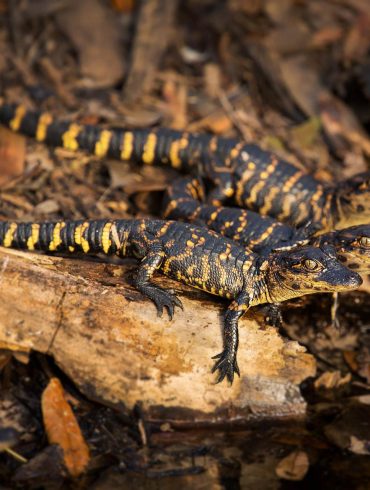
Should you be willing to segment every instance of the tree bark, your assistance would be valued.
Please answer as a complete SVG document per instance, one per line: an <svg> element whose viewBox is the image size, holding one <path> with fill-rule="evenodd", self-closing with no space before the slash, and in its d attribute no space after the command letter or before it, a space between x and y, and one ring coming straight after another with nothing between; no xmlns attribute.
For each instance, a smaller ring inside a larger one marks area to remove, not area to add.
<svg viewBox="0 0 370 490"><path fill-rule="evenodd" d="M174 320L170 322L165 312L162 318L157 317L155 306L132 287L129 280L135 268L134 262L114 263L103 263L92 260L57 257L0 249L0 346L18 350L34 350L52 355L62 369L88 397L113 405L124 404L130 408L139 401L150 420L207 421L225 421L247 419L257 414L263 416L288 416L304 414L305 404L300 394L299 385L304 379L315 374L315 360L296 342L282 338L273 327L260 327L256 321L247 316L240 321L240 341L238 359L241 375L231 387L225 382L215 385L215 376L210 373L214 361L210 358L222 350L222 311L226 305L223 301L159 275L154 280L157 284L175 289L184 304L184 311L177 309Z"/></svg>

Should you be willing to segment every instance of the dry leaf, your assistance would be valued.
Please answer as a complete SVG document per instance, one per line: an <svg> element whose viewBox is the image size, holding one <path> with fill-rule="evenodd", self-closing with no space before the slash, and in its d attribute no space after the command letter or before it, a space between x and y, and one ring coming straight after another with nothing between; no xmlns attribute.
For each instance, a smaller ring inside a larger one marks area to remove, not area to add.
<svg viewBox="0 0 370 490"><path fill-rule="evenodd" d="M314 33L311 39L310 44L311 48L322 48L330 44L334 43L339 42L343 35L343 28L335 24L326 26L319 30Z"/></svg>
<svg viewBox="0 0 370 490"><path fill-rule="evenodd" d="M134 9L135 1L136 0L111 0L111 1L113 8L120 12L124 12L126 13L130 12Z"/></svg>
<svg viewBox="0 0 370 490"><path fill-rule="evenodd" d="M177 82L173 77L169 76L165 82L163 88L163 96L167 103L167 108L171 116L172 120L171 124L171 128L179 130L183 130L187 124L187 101L188 97L187 88L184 83Z"/></svg>
<svg viewBox="0 0 370 490"><path fill-rule="evenodd" d="M324 373L315 381L314 385L316 389L324 388L329 389L337 388L344 385L349 383L351 380L351 375L349 372L346 376L342 377L340 371L336 371L330 372L329 371Z"/></svg>
<svg viewBox="0 0 370 490"><path fill-rule="evenodd" d="M8 129L1 127L0 130L0 185L2 185L14 177L21 175L24 169L25 157L25 138L8 130Z"/></svg>
<svg viewBox="0 0 370 490"><path fill-rule="evenodd" d="M350 443L349 450L355 454L368 455L370 454L370 441L367 441L361 440L354 436L350 436Z"/></svg>
<svg viewBox="0 0 370 490"><path fill-rule="evenodd" d="M343 56L345 61L350 62L364 58L370 46L370 15L361 12L349 31L344 42L343 51Z"/></svg>
<svg viewBox="0 0 370 490"><path fill-rule="evenodd" d="M302 480L305 476L309 468L309 461L308 457L306 453L302 451L294 451L280 461L276 467L275 471L278 477L284 479L289 480L298 481Z"/></svg>
<svg viewBox="0 0 370 490"><path fill-rule="evenodd" d="M58 203L53 199L48 199L44 201L35 206L34 211L35 213L48 214L55 213L59 211L60 207Z"/></svg>
<svg viewBox="0 0 370 490"><path fill-rule="evenodd" d="M346 362L352 370L362 377L365 378L368 383L370 382L370 351L365 347L358 352L350 351L344 351L343 356Z"/></svg>
<svg viewBox="0 0 370 490"><path fill-rule="evenodd" d="M110 87L116 84L123 76L125 72L125 58L122 52L120 26L115 12L104 3L97 0L80 0L76 2L67 2L67 5L56 13L55 17L59 27L70 40L78 54L81 73L85 79L80 82L82 86L91 88Z"/></svg>
<svg viewBox="0 0 370 490"><path fill-rule="evenodd" d="M366 405L370 405L370 394L368 395L361 395L357 397L356 396L357 401L361 403Z"/></svg>
<svg viewBox="0 0 370 490"><path fill-rule="evenodd" d="M220 66L214 63L207 63L204 67L204 80L205 90L207 94L211 97L216 98L220 95L221 91L221 77L222 79L221 73Z"/></svg>
<svg viewBox="0 0 370 490"><path fill-rule="evenodd" d="M344 103L338 98L328 92L323 91L320 95L319 99L321 120L326 133L332 142L343 140L355 148L357 147L363 151L366 155L370 155L370 139L358 120L353 111ZM364 171L367 169L352 169L357 172Z"/></svg>
<svg viewBox="0 0 370 490"><path fill-rule="evenodd" d="M50 444L57 444L61 446L64 452L64 462L71 476L78 477L85 469L89 461L89 449L84 439L74 414L70 406L66 401L62 386L60 382L57 378L52 378L42 395L42 411L44 424L48 438Z"/></svg>

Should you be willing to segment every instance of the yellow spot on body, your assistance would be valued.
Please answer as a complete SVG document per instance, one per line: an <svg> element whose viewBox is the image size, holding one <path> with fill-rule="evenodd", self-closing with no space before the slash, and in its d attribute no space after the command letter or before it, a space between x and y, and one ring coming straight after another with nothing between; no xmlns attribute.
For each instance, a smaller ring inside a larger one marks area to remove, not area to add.
<svg viewBox="0 0 370 490"><path fill-rule="evenodd" d="M261 243L269 237L273 231L276 226L276 223L274 223L268 227L259 237L255 239L250 241L250 245L253 245Z"/></svg>
<svg viewBox="0 0 370 490"><path fill-rule="evenodd" d="M89 225L87 221L76 227L74 235L74 239L76 244L81 246L82 250L86 253L88 252L90 247L89 246L88 242L83 236L83 234L86 229Z"/></svg>
<svg viewBox="0 0 370 490"><path fill-rule="evenodd" d="M175 257L171 257L165 261L163 265L163 273L166 275L168 275L170 271L171 263L171 262L174 258Z"/></svg>
<svg viewBox="0 0 370 490"><path fill-rule="evenodd" d="M312 221L319 221L321 218L322 222L323 228L325 227L328 221L328 219L327 218L331 215L330 211L329 210L329 214L324 213L322 206L318 204L318 202L322 196L324 191L323 186L319 185L315 193L314 193L311 198L311 202L313 211ZM324 206L325 209L327 203L327 201Z"/></svg>
<svg viewBox="0 0 370 490"><path fill-rule="evenodd" d="M170 160L172 167L177 168L181 167L182 162L179 156L179 154L180 150L184 149L187 147L188 143L188 138L184 137L179 140L176 140L172 142L170 146L169 153Z"/></svg>
<svg viewBox="0 0 370 490"><path fill-rule="evenodd" d="M268 165L265 171L261 172L260 176L261 180L256 183L249 191L249 198L246 199L244 203L246 207L251 207L252 204L256 202L259 192L266 186L265 180L275 171L278 161L276 158L272 158L272 162Z"/></svg>
<svg viewBox="0 0 370 490"><path fill-rule="evenodd" d="M186 243L187 247L192 248L196 245L190 240L189 239Z"/></svg>
<svg viewBox="0 0 370 490"><path fill-rule="evenodd" d="M290 191L291 189L300 178L302 177L303 173L302 171L298 171L297 169L296 173L285 182L282 188L282 192L284 192L285 193Z"/></svg>
<svg viewBox="0 0 370 490"><path fill-rule="evenodd" d="M81 234L82 224L76 227L74 233L74 240L77 245L81 245Z"/></svg>
<svg viewBox="0 0 370 490"><path fill-rule="evenodd" d="M95 145L94 152L95 155L101 158L106 156L112 136L112 132L108 130L102 130L99 138Z"/></svg>
<svg viewBox="0 0 370 490"><path fill-rule="evenodd" d="M219 214L219 210L216 210L218 211L214 211L210 216L210 219L213 220L215 220L218 214Z"/></svg>
<svg viewBox="0 0 370 490"><path fill-rule="evenodd" d="M227 197L232 197L234 193L234 189L230 187L230 188L225 189L224 191L224 195Z"/></svg>
<svg viewBox="0 0 370 490"><path fill-rule="evenodd" d="M79 124L72 123L69 127L69 129L62 135L63 147L63 148L74 151L78 149L79 147L78 143L76 138L82 130L82 126L78 125Z"/></svg>
<svg viewBox="0 0 370 490"><path fill-rule="evenodd" d="M238 145L231 150L230 155L231 159L238 157L240 152L240 142ZM244 146L244 142L243 141L242 146Z"/></svg>
<svg viewBox="0 0 370 490"><path fill-rule="evenodd" d="M82 226L81 231L81 246L84 253L88 253L90 248L88 241L84 238L83 234L86 228L88 228L89 224L90 223L85 222Z"/></svg>
<svg viewBox="0 0 370 490"><path fill-rule="evenodd" d="M124 256L126 255L128 236L129 238L129 231L125 231L123 234L122 239L122 245L118 248L117 246L117 252L118 256L120 253L123 257ZM118 233L117 234L118 236Z"/></svg>
<svg viewBox="0 0 370 490"><path fill-rule="evenodd" d="M265 201L263 206L259 209L259 214L264 215L268 214L272 207L273 201L278 194L279 194L280 190L278 186L273 186L275 187L271 187L268 193L265 197L264 201Z"/></svg>
<svg viewBox="0 0 370 490"><path fill-rule="evenodd" d="M34 248L39 239L39 231L40 225L35 223L31 225L31 234L27 241L27 249L30 250L34 250Z"/></svg>
<svg viewBox="0 0 370 490"><path fill-rule="evenodd" d="M44 113L40 115L38 122L35 136L37 141L41 142L45 140L48 126L50 125L53 120L52 115L48 113Z"/></svg>
<svg viewBox="0 0 370 490"><path fill-rule="evenodd" d="M194 234L192 234L192 238L195 240L197 240L198 239L198 235Z"/></svg>
<svg viewBox="0 0 370 490"><path fill-rule="evenodd" d="M254 162L250 161L249 163L248 161L247 168L250 170L254 170L256 168L256 164Z"/></svg>
<svg viewBox="0 0 370 490"><path fill-rule="evenodd" d="M23 119L26 113L27 112L25 107L21 105L16 108L14 117L13 118L9 123L9 127L14 131L18 131L21 125Z"/></svg>
<svg viewBox="0 0 370 490"><path fill-rule="evenodd" d="M170 222L166 222L161 228L159 231L159 236L160 236L164 235L167 231L170 224Z"/></svg>
<svg viewBox="0 0 370 490"><path fill-rule="evenodd" d="M15 223L10 223L10 224L9 228L5 234L2 245L5 247L11 247L14 235L15 232L17 228L17 224Z"/></svg>
<svg viewBox="0 0 370 490"><path fill-rule="evenodd" d="M58 222L57 224L56 222L53 232L53 236L52 240L49 245L49 250L51 251L55 251L62 242L60 235L61 229L65 226L65 222Z"/></svg>
<svg viewBox="0 0 370 490"><path fill-rule="evenodd" d="M134 136L132 132L125 132L123 136L123 140L120 157L123 160L130 160L131 157L133 152L134 144Z"/></svg>
<svg viewBox="0 0 370 490"><path fill-rule="evenodd" d="M105 254L108 254L110 248L112 244L112 242L110 238L110 234L111 228L113 224L109 222L104 225L104 227L102 232L101 243L102 247Z"/></svg>
<svg viewBox="0 0 370 490"><path fill-rule="evenodd" d="M70 252L74 252L75 251L75 247L71 246L69 246L68 249Z"/></svg>
<svg viewBox="0 0 370 490"><path fill-rule="evenodd" d="M142 157L142 161L147 164L152 164L154 160L155 155L155 151L157 140L157 135L154 133L150 133L147 138L147 140L144 146Z"/></svg>

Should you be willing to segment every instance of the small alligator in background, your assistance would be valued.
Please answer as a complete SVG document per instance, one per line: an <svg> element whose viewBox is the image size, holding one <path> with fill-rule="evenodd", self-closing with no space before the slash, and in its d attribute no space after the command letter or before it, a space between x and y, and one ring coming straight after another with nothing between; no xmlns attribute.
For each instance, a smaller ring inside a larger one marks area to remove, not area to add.
<svg viewBox="0 0 370 490"><path fill-rule="evenodd" d="M309 225L298 229L277 221L270 217L260 215L252 211L238 208L211 205L204 202L205 196L204 187L199 179L190 177L181 177L173 182L165 197L163 214L166 219L183 220L212 229L218 233L231 239L259 254L266 254L276 249L309 244L313 246L319 246L325 243L332 245L335 249L340 261L350 268L364 274L370 274L370 224L353 226L339 230L328 232L318 236L314 235L315 230Z"/></svg>
<svg viewBox="0 0 370 490"><path fill-rule="evenodd" d="M309 223L323 232L354 225L370 223L370 172L359 174L342 182L331 184L318 180L301 168L285 161L253 144L248 144L238 139L222 138L207 134L195 134L162 128L133 130L117 129L104 129L98 126L73 123L56 119L51 114L27 110L23 105L5 104L0 105L0 122L13 130L55 147L59 146L71 150L85 150L101 158L107 157L151 165L166 165L207 179L214 185L209 197L210 204L219 205L227 201L290 224L296 227L301 227Z"/></svg>

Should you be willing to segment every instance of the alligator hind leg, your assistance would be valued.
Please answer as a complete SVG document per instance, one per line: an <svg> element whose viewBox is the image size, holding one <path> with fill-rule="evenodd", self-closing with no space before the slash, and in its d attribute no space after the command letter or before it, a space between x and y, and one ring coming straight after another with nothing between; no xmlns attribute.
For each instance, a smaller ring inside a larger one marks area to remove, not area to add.
<svg viewBox="0 0 370 490"><path fill-rule="evenodd" d="M150 247L148 252L141 262L136 275L134 282L135 287L144 295L150 299L155 303L159 317L162 316L164 307L167 309L170 319L173 317L175 306L182 308L183 307L181 302L173 292L165 290L149 282L154 273L162 264L164 257L164 252L160 243L153 243Z"/></svg>

